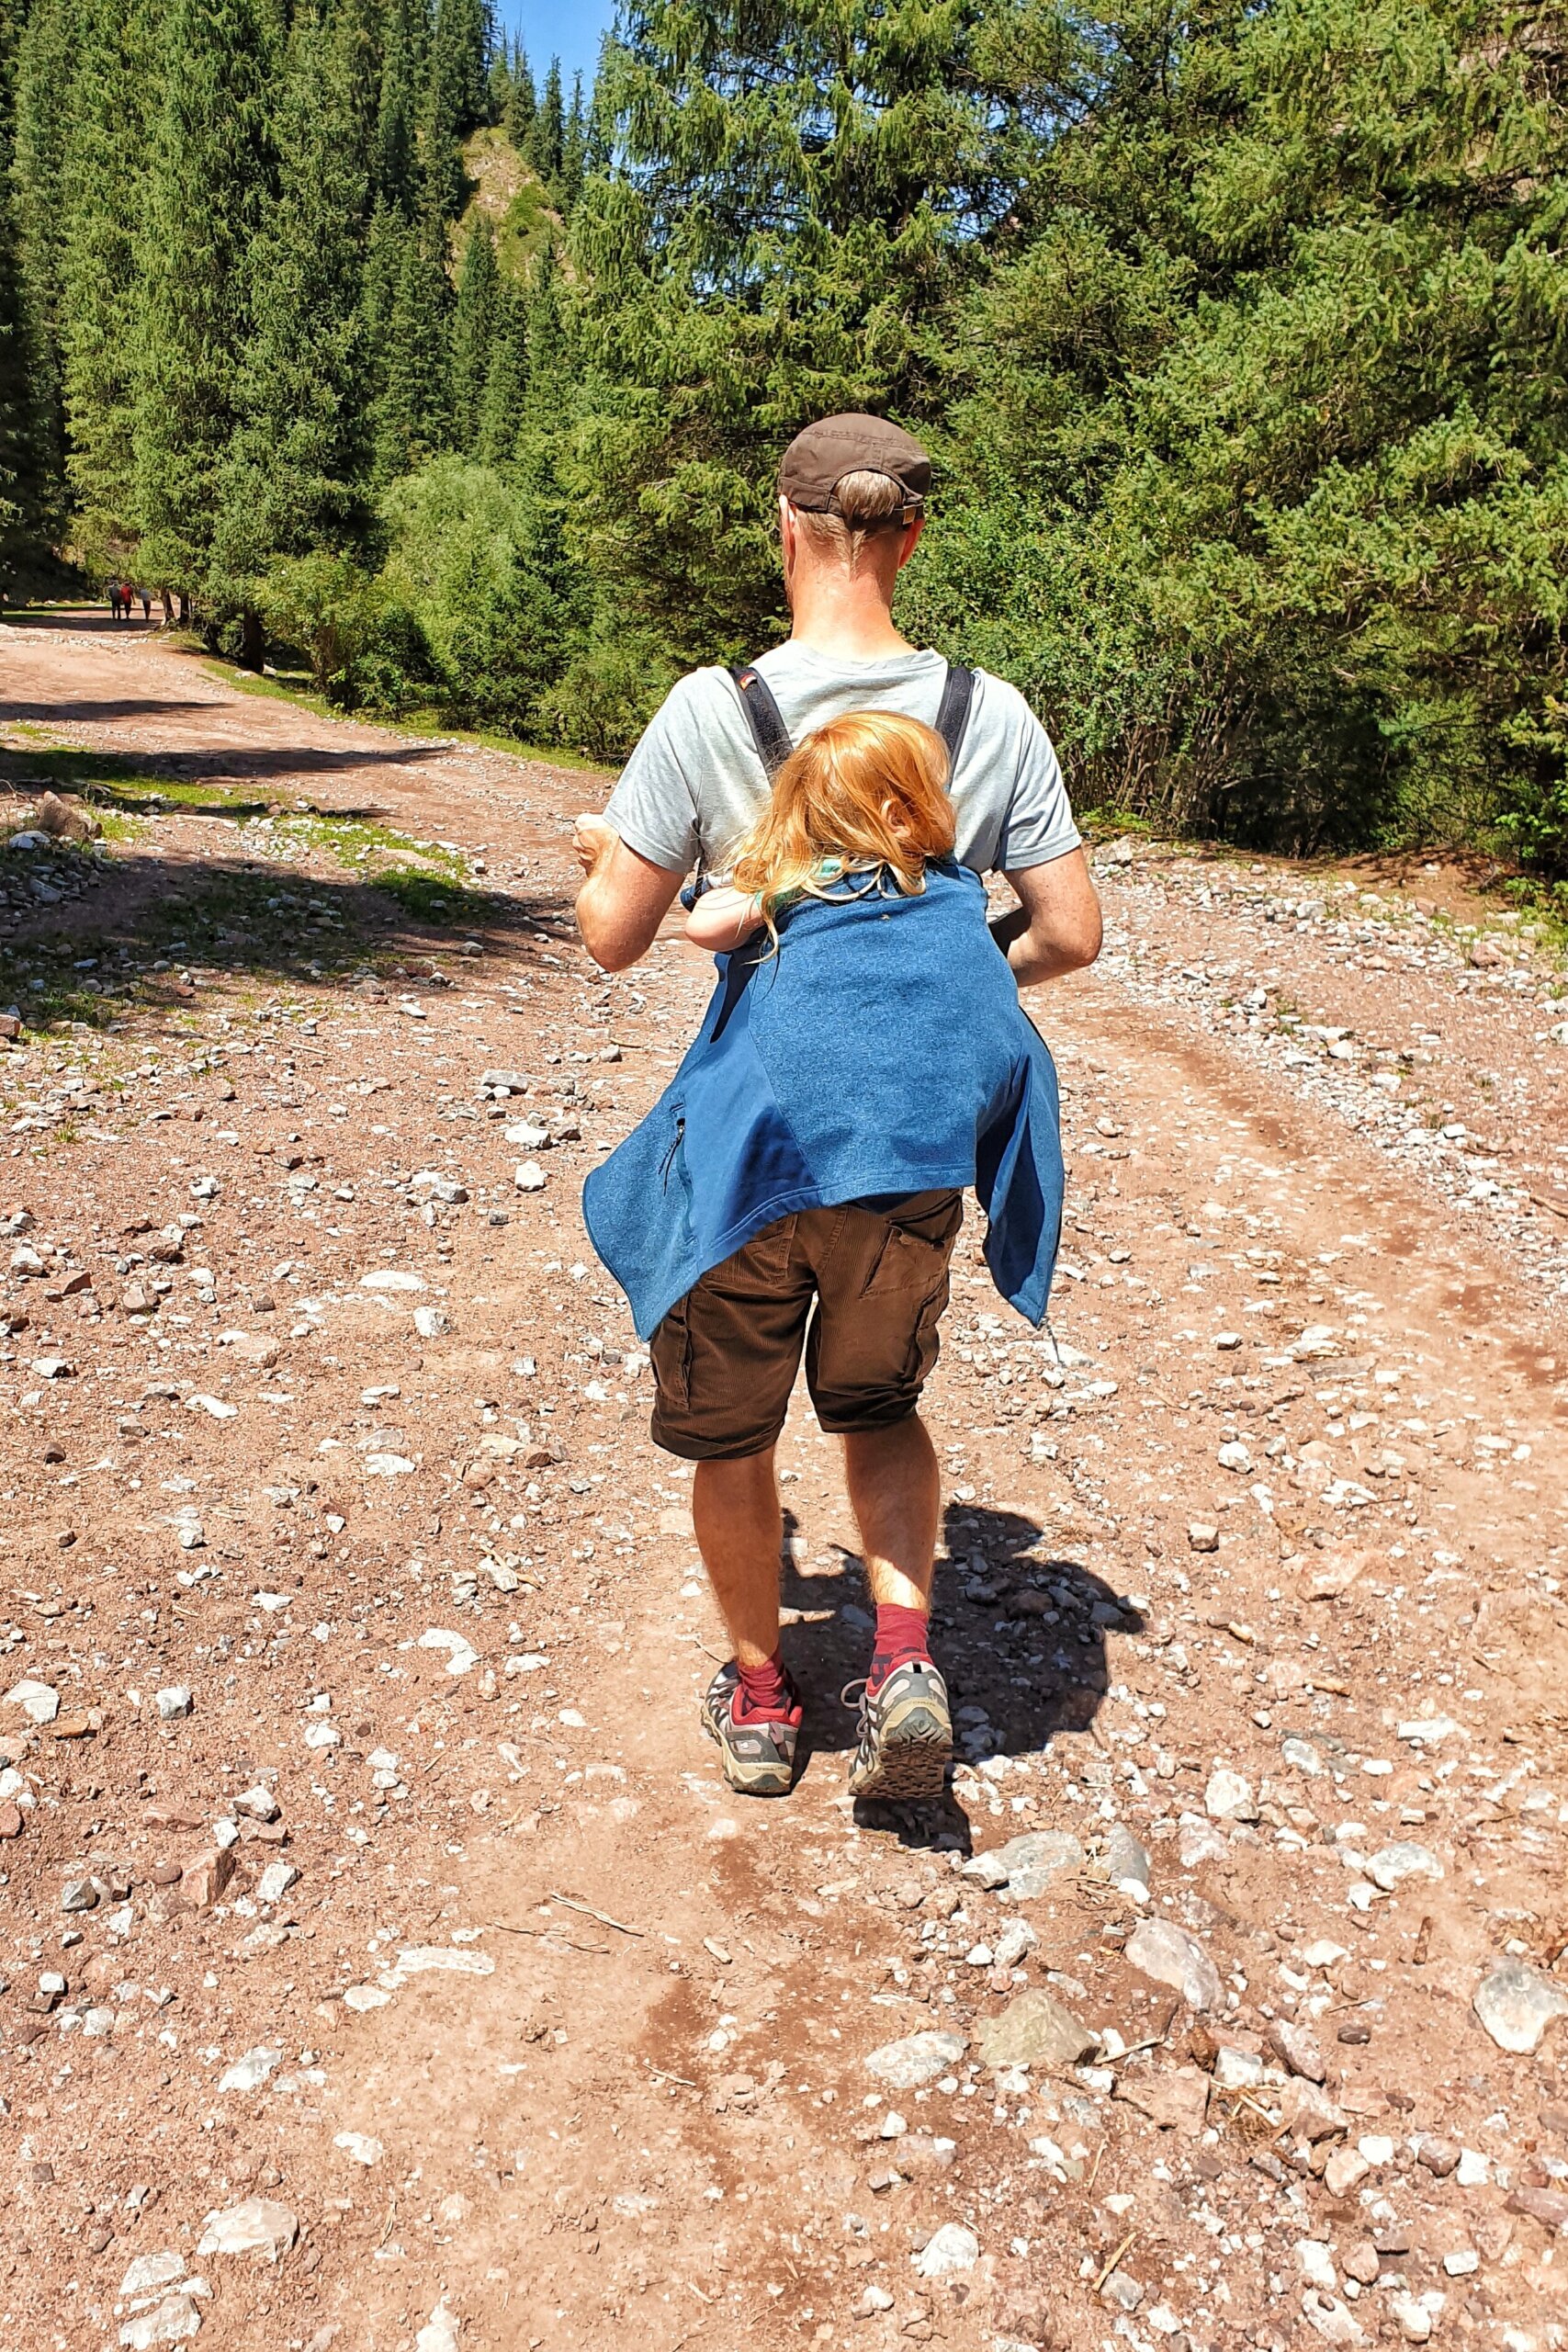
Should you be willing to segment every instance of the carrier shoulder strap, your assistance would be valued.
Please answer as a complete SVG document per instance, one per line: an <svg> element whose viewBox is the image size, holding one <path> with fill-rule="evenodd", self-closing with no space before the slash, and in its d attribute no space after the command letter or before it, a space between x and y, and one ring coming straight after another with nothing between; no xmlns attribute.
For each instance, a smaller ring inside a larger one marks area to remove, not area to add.
<svg viewBox="0 0 1568 2352"><path fill-rule="evenodd" d="M757 750L770 783L794 748L773 692L753 664L733 666L730 672Z"/></svg>
<svg viewBox="0 0 1568 2352"><path fill-rule="evenodd" d="M774 696L754 663L733 666L730 671L757 751L770 782L795 748ZM971 710L975 686L975 673L965 666L949 662L934 727L949 751L950 773L955 773Z"/></svg>
<svg viewBox="0 0 1568 2352"><path fill-rule="evenodd" d="M950 662L935 724L949 753L950 777L955 775L971 709L976 681L973 671L964 666Z"/></svg>

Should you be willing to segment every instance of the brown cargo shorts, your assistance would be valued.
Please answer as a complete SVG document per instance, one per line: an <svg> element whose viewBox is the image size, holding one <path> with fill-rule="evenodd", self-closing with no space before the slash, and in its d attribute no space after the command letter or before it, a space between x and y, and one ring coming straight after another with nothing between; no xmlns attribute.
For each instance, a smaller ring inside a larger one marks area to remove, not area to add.
<svg viewBox="0 0 1568 2352"><path fill-rule="evenodd" d="M937 1326L948 1301L950 1257L963 1220L963 1194L946 1190L916 1194L879 1209L857 1204L795 1213L774 1223L708 1273L667 1314L653 1335L650 1351L657 1389L650 1434L663 1450L688 1460L741 1458L771 1449L782 1430L804 1348L808 1391L822 1429L839 1434L891 1427L912 1414L938 1353Z"/></svg>

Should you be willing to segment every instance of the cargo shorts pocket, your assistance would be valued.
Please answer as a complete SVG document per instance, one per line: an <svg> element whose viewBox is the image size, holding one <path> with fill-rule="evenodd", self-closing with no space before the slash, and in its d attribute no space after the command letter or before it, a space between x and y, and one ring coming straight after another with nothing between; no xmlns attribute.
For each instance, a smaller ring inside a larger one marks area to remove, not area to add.
<svg viewBox="0 0 1568 2352"><path fill-rule="evenodd" d="M901 1297L927 1300L945 1286L953 1245L964 1217L962 1195L952 1195L933 1208L918 1214L907 1223L892 1223L863 1283L862 1295L869 1299Z"/></svg>
<svg viewBox="0 0 1568 2352"><path fill-rule="evenodd" d="M657 1328L649 1347L659 1399L667 1406L683 1411L690 1404L692 1347L688 1295L669 1310Z"/></svg>

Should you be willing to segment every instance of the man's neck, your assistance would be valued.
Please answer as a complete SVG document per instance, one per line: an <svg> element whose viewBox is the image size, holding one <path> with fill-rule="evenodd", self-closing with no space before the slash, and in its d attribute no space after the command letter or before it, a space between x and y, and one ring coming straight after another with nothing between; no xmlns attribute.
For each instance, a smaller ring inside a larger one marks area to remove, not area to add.
<svg viewBox="0 0 1568 2352"><path fill-rule="evenodd" d="M829 657L858 662L909 652L915 650L895 626L881 582L869 571L853 575L835 568L824 568L795 578L791 640Z"/></svg>

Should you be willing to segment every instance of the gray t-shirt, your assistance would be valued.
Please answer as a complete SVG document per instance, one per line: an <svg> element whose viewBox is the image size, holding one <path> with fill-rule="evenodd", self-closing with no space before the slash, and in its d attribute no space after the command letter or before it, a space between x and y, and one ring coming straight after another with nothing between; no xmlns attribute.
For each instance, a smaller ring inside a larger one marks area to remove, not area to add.
<svg viewBox="0 0 1568 2352"><path fill-rule="evenodd" d="M662 868L685 874L699 863L714 876L727 873L737 845L765 806L769 786L735 684L727 671L716 667L697 670L677 682L635 749L606 805L606 819L628 847ZM1053 861L1080 843L1055 754L1044 730L1014 686L980 670L952 788L957 823L956 857L979 872L1017 872ZM918 650L859 661L835 659L789 639L762 655L755 664L772 691L793 741L833 717L863 709L887 708L934 725L947 667L935 651Z"/></svg>

